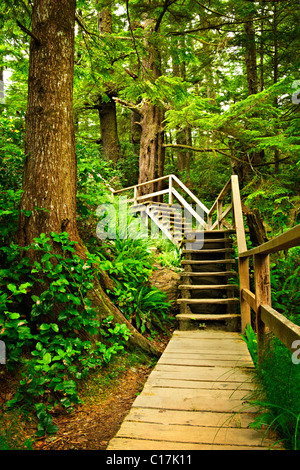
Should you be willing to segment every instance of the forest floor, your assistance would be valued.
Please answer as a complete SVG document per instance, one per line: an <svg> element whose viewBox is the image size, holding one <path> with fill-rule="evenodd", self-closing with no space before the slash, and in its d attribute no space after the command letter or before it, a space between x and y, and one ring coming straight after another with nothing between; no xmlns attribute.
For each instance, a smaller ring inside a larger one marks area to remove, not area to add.
<svg viewBox="0 0 300 470"><path fill-rule="evenodd" d="M105 371L96 371L79 387L79 394L84 403L76 406L71 413L60 411L52 414L54 423L58 426L59 430L56 434L35 438L36 422L33 418L24 419L18 412L12 415L5 413L0 417L1 425L7 429L11 427L9 449L15 448L16 442L24 442L29 439L32 443L32 450L105 450L109 442L113 438L131 407L136 397L142 390L147 379L155 365L156 361L146 356L135 356L131 354L118 358L107 366ZM11 398L15 384L11 377L0 377L0 416L2 412L2 406L6 400ZM152 342L164 350L171 337L165 334L159 336ZM14 425L17 419L18 425Z"/></svg>

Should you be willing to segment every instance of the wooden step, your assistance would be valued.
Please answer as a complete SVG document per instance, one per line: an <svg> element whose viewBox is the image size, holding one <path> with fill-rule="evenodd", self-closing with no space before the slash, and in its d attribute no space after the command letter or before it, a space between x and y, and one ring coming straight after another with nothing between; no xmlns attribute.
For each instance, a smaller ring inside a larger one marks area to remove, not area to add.
<svg viewBox="0 0 300 470"><path fill-rule="evenodd" d="M209 277L220 276L235 276L237 273L234 271L213 272L195 272L189 271L191 272L183 271L185 272L181 272L181 276L198 277L206 277L211 276Z"/></svg>
<svg viewBox="0 0 300 470"><path fill-rule="evenodd" d="M187 299L183 298L185 299L177 299L177 303L180 304L180 303L191 304L219 304L238 303L239 301L239 299L235 298L215 299L210 298L200 299Z"/></svg>
<svg viewBox="0 0 300 470"><path fill-rule="evenodd" d="M227 234L231 234L237 232L233 229L230 229L226 230L199 230L194 233L199 234L217 234L218 236L222 234L227 235Z"/></svg>
<svg viewBox="0 0 300 470"><path fill-rule="evenodd" d="M179 330L183 331L194 330L199 330L199 326L202 327L206 327L210 330L216 328L219 332L220 330L233 331L240 331L240 315L227 313L221 314L188 314L182 313L175 316L179 324Z"/></svg>
<svg viewBox="0 0 300 470"><path fill-rule="evenodd" d="M178 286L179 289L194 290L211 290L209 289L216 290L221 290L226 289L224 290L231 289L238 289L238 285L234 284L211 285L185 285L183 284Z"/></svg>
<svg viewBox="0 0 300 470"><path fill-rule="evenodd" d="M227 242L231 241L226 238L213 238L209 239L205 237L205 234L204 237L200 237L199 239L194 238L188 239L183 239L182 243L184 244L191 243L195 243L199 242L199 243L204 241L204 243L229 243Z"/></svg>
<svg viewBox="0 0 300 470"><path fill-rule="evenodd" d="M190 249L184 249L182 250L182 254L194 253L198 253L201 252L202 254L221 253L234 253L234 249L230 248L223 248L221 249L204 249L196 250L198 249L192 250L194 249L188 250Z"/></svg>
<svg viewBox="0 0 300 470"><path fill-rule="evenodd" d="M224 321L230 319L240 318L240 314L177 314L176 317L178 319L186 319L202 321L208 320L213 321Z"/></svg>
<svg viewBox="0 0 300 470"><path fill-rule="evenodd" d="M235 260L229 259L223 259L221 260L182 260L181 263L183 265L188 265L192 264L196 265L215 264L226 264L228 263L235 264Z"/></svg>

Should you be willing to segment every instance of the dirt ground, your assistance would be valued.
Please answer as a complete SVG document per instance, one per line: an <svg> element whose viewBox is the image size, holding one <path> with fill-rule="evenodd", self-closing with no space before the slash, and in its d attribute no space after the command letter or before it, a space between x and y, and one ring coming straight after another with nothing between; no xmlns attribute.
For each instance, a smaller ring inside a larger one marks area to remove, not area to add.
<svg viewBox="0 0 300 470"><path fill-rule="evenodd" d="M100 400L97 404L91 405L83 405L79 407L70 415L58 416L54 418L53 422L58 425L59 430L54 436L50 436L37 440L35 445L35 449L40 450L105 450L111 438L115 435L128 412L137 395L142 389L151 371L148 367L139 367L127 370L118 381L117 388L111 390L107 396Z"/></svg>
<svg viewBox="0 0 300 470"><path fill-rule="evenodd" d="M36 422L21 423L19 433L22 432L22 441L29 439L34 440L33 450L105 450L109 442L113 438L131 407L136 397L142 390L147 379L154 367L147 363L124 367L119 370L114 370L115 377L107 387L103 386L98 389L93 384L92 399L85 399L83 404L77 406L71 413L61 412L53 414L53 424L57 424L59 431L55 434L39 438L35 438ZM12 397L11 390L4 390L3 383L0 376L0 405ZM171 338L166 336L159 338L159 347L163 350Z"/></svg>

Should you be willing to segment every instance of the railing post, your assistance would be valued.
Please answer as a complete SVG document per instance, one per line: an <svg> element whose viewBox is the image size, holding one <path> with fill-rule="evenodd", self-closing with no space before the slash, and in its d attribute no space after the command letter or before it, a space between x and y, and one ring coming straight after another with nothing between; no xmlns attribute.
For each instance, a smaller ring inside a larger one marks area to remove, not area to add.
<svg viewBox="0 0 300 470"><path fill-rule="evenodd" d="M231 178L232 201L234 221L237 237L238 253L240 253L247 250L247 246L246 241L240 195L238 180L238 176L234 175ZM238 262L239 273L240 295L241 323L241 330L243 334L248 323L251 325L251 312L249 304L243 299L242 292L243 289L249 289L250 285L249 276L249 262L248 257L243 258L239 257Z"/></svg>
<svg viewBox="0 0 300 470"><path fill-rule="evenodd" d="M261 312L260 305L265 304L271 306L271 288L270 275L269 254L254 254L254 265L255 287L256 311L256 328L257 336L258 356L258 360L262 359L261 358L263 345L265 339L265 335L268 331L268 330L261 318Z"/></svg>
<svg viewBox="0 0 300 470"><path fill-rule="evenodd" d="M243 298L242 293L243 289L250 289L249 272L249 258L239 258L238 263L239 278L240 294L240 300L241 322L241 330L244 334L247 324L251 325L251 310L249 305Z"/></svg>
<svg viewBox="0 0 300 470"><path fill-rule="evenodd" d="M137 186L134 186L134 205L138 204L138 199L137 201L138 195L138 190Z"/></svg>
<svg viewBox="0 0 300 470"><path fill-rule="evenodd" d="M172 179L172 175L170 175L169 178L169 204L172 205L173 205L173 195L172 190L173 184Z"/></svg>

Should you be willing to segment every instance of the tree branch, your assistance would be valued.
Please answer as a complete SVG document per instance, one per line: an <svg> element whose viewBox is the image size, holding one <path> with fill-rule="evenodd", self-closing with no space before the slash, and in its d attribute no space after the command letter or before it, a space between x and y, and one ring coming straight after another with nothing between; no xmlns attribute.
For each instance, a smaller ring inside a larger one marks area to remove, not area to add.
<svg viewBox="0 0 300 470"><path fill-rule="evenodd" d="M40 40L29 30L24 26L21 24L19 20L16 20L17 25L18 25L21 30L32 38L35 42L37 46L40 46L41 44Z"/></svg>
<svg viewBox="0 0 300 470"><path fill-rule="evenodd" d="M142 113L139 107L138 108L135 104L127 102L116 97L112 97L112 98L114 101L122 106L127 108L135 112L142 117Z"/></svg>

